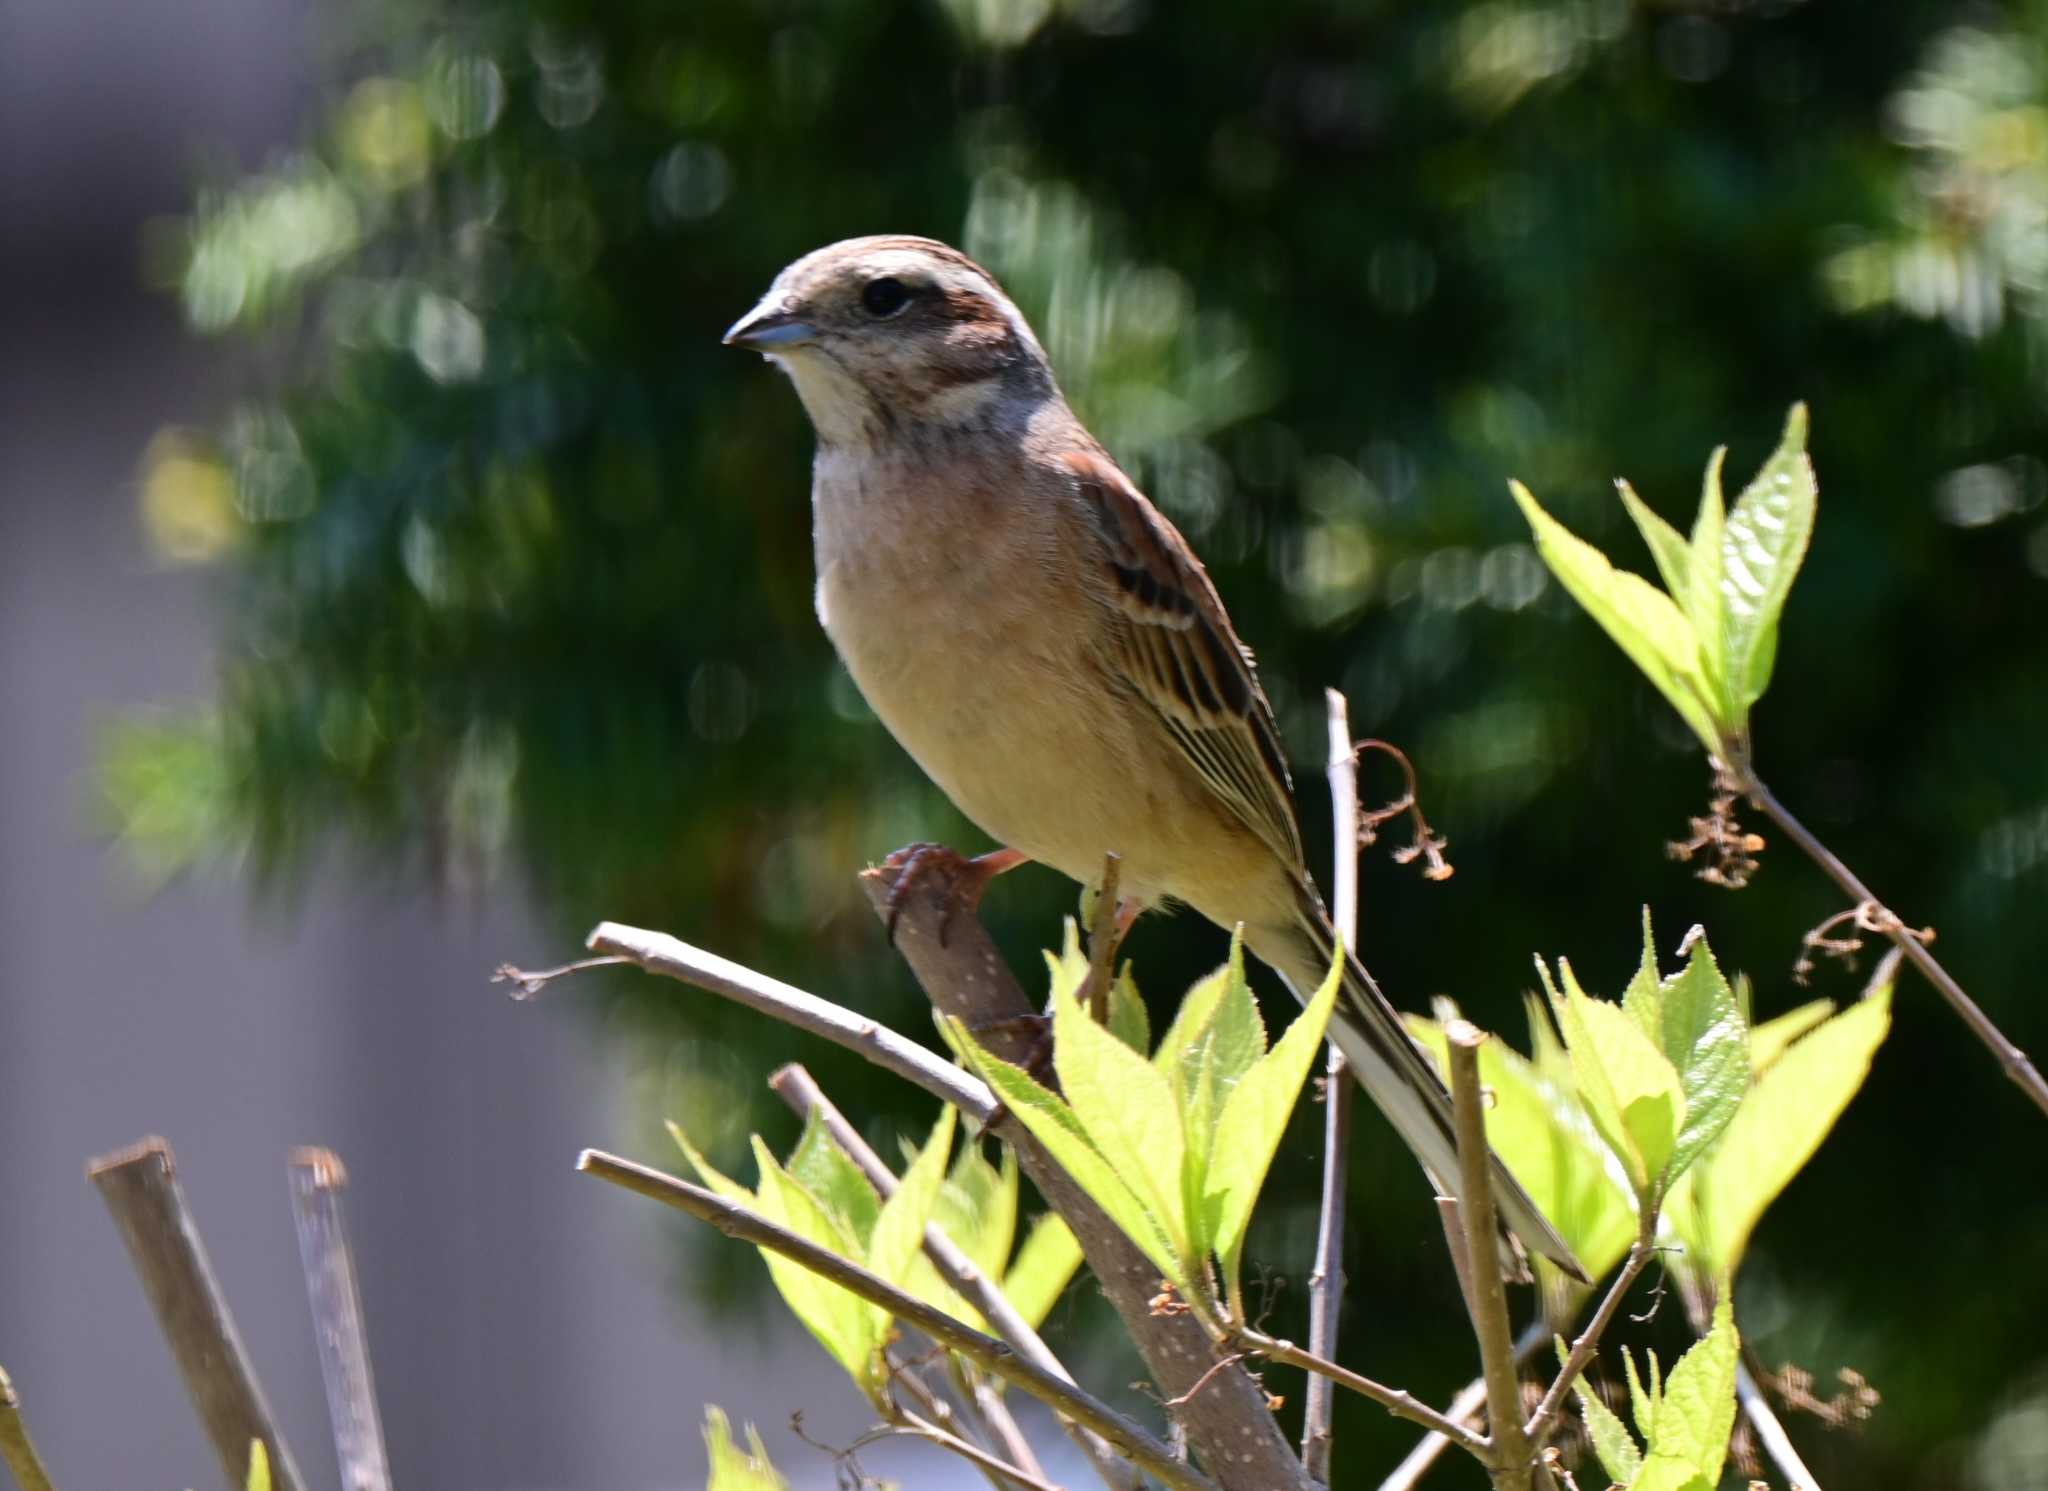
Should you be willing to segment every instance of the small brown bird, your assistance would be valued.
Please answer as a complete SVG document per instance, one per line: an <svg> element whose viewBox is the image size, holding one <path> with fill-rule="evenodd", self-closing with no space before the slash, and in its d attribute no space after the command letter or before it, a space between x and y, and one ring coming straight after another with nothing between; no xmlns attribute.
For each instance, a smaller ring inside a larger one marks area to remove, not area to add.
<svg viewBox="0 0 2048 1491"><path fill-rule="evenodd" d="M817 433L813 494L817 613L867 701L901 744L970 819L1008 848L974 862L983 878L1034 859L1087 884L1099 878L1107 851L1121 856L1119 931L1147 907L1183 901L1226 929L1242 922L1247 945L1300 995L1322 982L1336 937L1306 867L1280 735L1252 665L1203 567L1174 526L1137 490L1067 406L1036 336L990 275L961 253L931 239L882 235L833 243L791 264L724 341L762 352L789 373ZM1347 959L1343 995L1329 1029L1357 1077L1442 1189L1459 1177L1449 1100L1437 1075L1357 959ZM1494 1184L1505 1224L1529 1247L1580 1276L1570 1250L1496 1158Z"/></svg>

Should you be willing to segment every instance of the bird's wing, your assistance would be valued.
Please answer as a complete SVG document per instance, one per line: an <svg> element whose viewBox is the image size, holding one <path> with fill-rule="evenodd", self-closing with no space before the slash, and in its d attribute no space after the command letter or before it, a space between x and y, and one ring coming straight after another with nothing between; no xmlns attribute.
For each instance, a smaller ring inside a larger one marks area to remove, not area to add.
<svg viewBox="0 0 2048 1491"><path fill-rule="evenodd" d="M1273 712L1259 684L1249 650L1238 640L1213 584L1182 536L1107 457L1091 450L1064 456L1092 525L1119 624L1110 629L1107 663L1161 717L1169 734L1222 802L1280 856L1298 869L1303 863L1303 849L1292 803L1291 782Z"/></svg>

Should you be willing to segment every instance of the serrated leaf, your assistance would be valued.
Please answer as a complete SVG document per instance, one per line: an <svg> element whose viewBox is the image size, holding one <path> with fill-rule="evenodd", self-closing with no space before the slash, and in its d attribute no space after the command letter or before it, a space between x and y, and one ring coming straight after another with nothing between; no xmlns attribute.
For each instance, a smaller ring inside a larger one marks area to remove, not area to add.
<svg viewBox="0 0 2048 1491"><path fill-rule="evenodd" d="M1715 1491L1714 1485L1675 1461L1654 1458L1645 1462L1643 1469L1628 1491Z"/></svg>
<svg viewBox="0 0 2048 1491"><path fill-rule="evenodd" d="M983 1049L957 1020L948 1020L949 1038L1004 1106L1049 1150L1062 1167L1132 1240L1175 1286L1186 1293L1185 1272L1173 1236L1151 1202L1140 1196L1096 1146L1072 1108L1026 1073Z"/></svg>
<svg viewBox="0 0 2048 1491"><path fill-rule="evenodd" d="M863 1393L878 1404L885 1385L879 1364L879 1351L888 1330L888 1314L780 1253L760 1248L774 1284L791 1311L850 1376ZM753 1136L753 1148L761 1179L753 1206L761 1217L845 1258L862 1257L849 1234L820 1203L780 1166L759 1136Z"/></svg>
<svg viewBox="0 0 2048 1491"><path fill-rule="evenodd" d="M1599 1397L1581 1374L1573 1383L1590 1439L1602 1468L1617 1485L1628 1486L1640 1471L1642 1463L1641 1452L1623 1422ZM1557 1343L1561 1366L1567 1354L1560 1338Z"/></svg>
<svg viewBox="0 0 2048 1491"><path fill-rule="evenodd" d="M1126 963L1111 986L1109 1005L1109 1027L1112 1033L1140 1055L1151 1054L1149 1012Z"/></svg>
<svg viewBox="0 0 2048 1491"><path fill-rule="evenodd" d="M1644 1468L1646 1474L1661 1464L1669 1484L1681 1485L1695 1475L1710 1488L1718 1481L1732 1431L1736 1407L1735 1379L1739 1340L1725 1293L1716 1307L1712 1329L1675 1363L1655 1413L1655 1433L1648 1437Z"/></svg>
<svg viewBox="0 0 2048 1491"><path fill-rule="evenodd" d="M1703 481L1701 500L1689 542L1689 571L1687 588L1672 591L1691 624L1699 646L1702 669L1712 688L1718 719L1739 729L1745 717L1727 685L1727 665L1723 594L1725 563L1723 544L1726 520L1721 478L1726 446L1712 452Z"/></svg>
<svg viewBox="0 0 2048 1491"><path fill-rule="evenodd" d="M789 1483L773 1468L757 1429L750 1423L746 1429L748 1448L743 1452L733 1442L729 1420L721 1409L713 1405L706 1405L704 1431L710 1467L706 1491L789 1491Z"/></svg>
<svg viewBox="0 0 2048 1491"><path fill-rule="evenodd" d="M978 1143L970 1140L957 1160L934 1209L934 1219L987 1278L1000 1281L1014 1246L1019 1194L1018 1170L1014 1149L1003 1145L998 1164L990 1164Z"/></svg>
<svg viewBox="0 0 2048 1491"><path fill-rule="evenodd" d="M1646 1002L1653 1022L1652 1037L1678 1071L1684 1100L1684 1121L1674 1145L1669 1174L1674 1179L1683 1173L1730 1122L1752 1080L1746 1032L1733 990L1713 958L1707 939L1696 930L1687 940L1689 960L1680 972L1659 984L1652 1000ZM1647 910L1645 914L1646 957L1650 936Z"/></svg>
<svg viewBox="0 0 2048 1491"><path fill-rule="evenodd" d="M1812 535L1818 488L1806 449L1808 416L1803 402L1791 408L1778 446L1729 512L1722 539L1723 567L1724 644L1729 692L1743 715L1768 687L1775 655L1778 621Z"/></svg>
<svg viewBox="0 0 2048 1491"><path fill-rule="evenodd" d="M1002 1282L1005 1294L1021 1316L1036 1329L1041 1325L1083 1262L1082 1250L1065 1222L1055 1214L1042 1214L1030 1230Z"/></svg>
<svg viewBox="0 0 2048 1491"><path fill-rule="evenodd" d="M1208 1172L1208 1193L1215 1207L1214 1249L1222 1265L1228 1296L1234 1312L1241 1315L1239 1272L1242 1248L1252 1209L1313 1063L1322 1049L1326 1029L1341 983L1345 957L1340 947L1323 983L1282 1036L1236 1083L1222 1106Z"/></svg>
<svg viewBox="0 0 2048 1491"><path fill-rule="evenodd" d="M1642 501L1627 480L1617 480L1616 486L1624 506L1647 544L1667 591L1675 598L1688 594L1691 559L1686 539Z"/></svg>
<svg viewBox="0 0 2048 1491"><path fill-rule="evenodd" d="M945 1104L925 1144L901 1178L897 1190L882 1205L867 1251L867 1266L880 1277L900 1287L907 1282L913 1260L921 1256L924 1232L944 1180L956 1125L957 1111Z"/></svg>
<svg viewBox="0 0 2048 1491"><path fill-rule="evenodd" d="M1076 996L1090 970L1089 962L1081 948L1079 929L1074 917L1064 919L1062 949L1057 955L1048 949L1044 954L1050 975L1053 998L1063 992L1070 997Z"/></svg>
<svg viewBox="0 0 2048 1491"><path fill-rule="evenodd" d="M860 1248L867 1248L882 1201L871 1183L831 1137L815 1109L806 1118L804 1131L785 1168L808 1192L838 1218Z"/></svg>
<svg viewBox="0 0 2048 1491"><path fill-rule="evenodd" d="M1833 999L1821 998L1809 1002L1753 1028L1750 1037L1750 1056L1753 1071L1760 1076L1796 1041L1831 1016L1835 1008Z"/></svg>
<svg viewBox="0 0 2048 1491"><path fill-rule="evenodd" d="M1054 1067L1066 1100L1092 1145L1133 1193L1146 1204L1183 1265L1179 1277L1189 1277L1195 1259L1182 1202L1183 1167L1187 1144L1183 1118L1172 1084L1163 1072L1096 1023L1069 990L1055 989L1053 1000Z"/></svg>
<svg viewBox="0 0 2048 1491"><path fill-rule="evenodd" d="M1630 1392L1632 1412L1638 1433L1649 1443L1656 1433L1656 1418L1661 1395L1658 1360L1654 1352L1646 1350L1648 1385L1639 1377L1632 1354L1625 1347L1622 1353L1626 1378Z"/></svg>
<svg viewBox="0 0 2048 1491"><path fill-rule="evenodd" d="M1591 1277L1598 1279L1624 1255L1636 1232L1634 1201L1609 1148L1579 1102L1572 1087L1568 1061L1537 1004L1530 1014L1556 1053L1558 1076L1549 1075L1496 1038L1479 1048L1480 1078L1493 1099L1484 1114L1489 1144L1528 1193L1539 1212L1552 1222ZM1431 1053L1448 1082L1445 1039L1441 1024L1412 1015L1405 1021L1411 1033Z"/></svg>
<svg viewBox="0 0 2048 1491"><path fill-rule="evenodd" d="M1591 999L1579 986L1567 960L1560 960L1559 969L1566 991L1560 999L1552 988L1553 1006L1565 1035L1575 1080L1592 1120L1621 1160L1639 1197L1646 1197L1665 1170L1685 1116L1683 1095L1677 1070L1621 1007Z"/></svg>
<svg viewBox="0 0 2048 1491"><path fill-rule="evenodd" d="M1674 1189L1666 1208L1667 1219L1687 1246L1689 1259L1704 1275L1731 1276L1762 1213L1807 1162L1863 1082L1875 1052L1889 1028L1889 989L1864 999L1794 1043L1758 1077L1715 1146Z"/></svg>
<svg viewBox="0 0 2048 1491"><path fill-rule="evenodd" d="M1674 600L1637 575L1614 568L1600 549L1578 538L1544 511L1518 481L1510 487L1535 536L1538 551L1563 586L1614 640L1675 709L1711 753L1725 752L1713 707L1716 694L1703 669L1698 643L1689 621Z"/></svg>
<svg viewBox="0 0 2048 1491"><path fill-rule="evenodd" d="M1155 1062L1183 1096L1183 1107L1202 1078L1198 1074L1206 1068L1212 1103L1220 1106L1236 1083L1266 1051L1266 1033L1245 973L1241 930L1234 935L1228 962L1213 974L1195 984L1156 1052Z"/></svg>

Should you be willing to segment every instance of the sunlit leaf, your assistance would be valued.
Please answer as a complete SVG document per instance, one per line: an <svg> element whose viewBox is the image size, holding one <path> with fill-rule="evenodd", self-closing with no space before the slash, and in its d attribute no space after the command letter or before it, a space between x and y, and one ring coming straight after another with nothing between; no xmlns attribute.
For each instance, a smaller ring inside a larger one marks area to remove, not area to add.
<svg viewBox="0 0 2048 1491"><path fill-rule="evenodd" d="M1667 1167L1686 1112L1678 1071L1622 1007L1589 998L1579 986L1568 962L1559 960L1565 992L1561 998L1552 988L1553 1008L1564 1031L1578 1088L1596 1125L1623 1162L1639 1195L1646 1195ZM1538 961L1547 987L1550 978Z"/></svg>
<svg viewBox="0 0 2048 1491"><path fill-rule="evenodd" d="M1214 1249L1222 1263L1228 1294L1234 1310L1238 1307L1238 1273L1243 1240L1255 1202L1310 1069L1323 1045L1325 1030L1341 984L1344 955L1340 948L1322 985L1275 1045L1237 1082L1222 1105L1208 1171L1208 1192L1215 1206Z"/></svg>
<svg viewBox="0 0 2048 1491"><path fill-rule="evenodd" d="M1691 557L1686 538L1645 504L1627 480L1617 480L1616 487L1623 503L1649 548L1668 593L1677 598L1688 594Z"/></svg>
<svg viewBox="0 0 2048 1491"><path fill-rule="evenodd" d="M1645 1352L1647 1381L1639 1375L1632 1354L1624 1347L1622 1354L1626 1378L1630 1393L1632 1414L1638 1430L1647 1441L1653 1441L1656 1433L1657 1411L1660 1405L1662 1393L1658 1359L1654 1352Z"/></svg>
<svg viewBox="0 0 2048 1491"><path fill-rule="evenodd" d="M1729 511L1723 536L1724 643L1729 687L1737 706L1745 712L1766 690L1772 673L1779 619L1811 537L1817 502L1817 485L1807 450L1808 414L1803 402L1790 409L1779 445Z"/></svg>
<svg viewBox="0 0 2048 1491"><path fill-rule="evenodd" d="M1639 576L1615 569L1598 548L1576 537L1545 512L1521 483L1511 483L1512 492L1533 530L1540 555L1567 590L1650 679L1711 753L1724 750L1712 707L1714 693L1702 665L1699 648L1688 619L1673 600Z"/></svg>
<svg viewBox="0 0 2048 1491"><path fill-rule="evenodd" d="M1725 573L1723 542L1726 519L1721 477L1726 447L1717 447L1710 457L1702 486L1701 499L1689 541L1687 585L1671 591L1691 623L1700 651L1701 667L1714 692L1716 716L1726 728L1740 728L1745 718L1741 707L1735 703L1727 683L1728 658L1724 622L1727 604L1723 594Z"/></svg>
<svg viewBox="0 0 2048 1491"><path fill-rule="evenodd" d="M1109 1029L1125 1044L1141 1055L1149 1055L1151 1051L1149 1013L1127 963L1112 984L1109 1001Z"/></svg>
<svg viewBox="0 0 2048 1491"><path fill-rule="evenodd" d="M1055 1214L1042 1214L1028 1233L1003 1281L1003 1290L1020 1315L1035 1328L1041 1325L1083 1262L1082 1250L1065 1222Z"/></svg>
<svg viewBox="0 0 2048 1491"><path fill-rule="evenodd" d="M1889 1028L1888 988L1861 1001L1797 1041L1758 1077L1718 1142L1674 1189L1666 1208L1667 1219L1687 1245L1690 1261L1703 1273L1723 1277L1732 1274L1763 1211L1808 1161L1866 1077L1871 1059Z"/></svg>
<svg viewBox="0 0 2048 1491"><path fill-rule="evenodd" d="M1750 1055L1753 1072L1760 1074L1769 1068L1792 1044L1831 1016L1836 1008L1833 999L1816 999L1752 1028L1750 1036Z"/></svg>
<svg viewBox="0 0 2048 1491"><path fill-rule="evenodd" d="M1674 1145L1669 1174L1674 1178L1683 1172L1727 1125L1752 1080L1746 1032L1732 988L1713 958L1705 936L1697 930L1688 938L1689 958L1681 972L1646 989L1644 977L1656 978L1648 910L1644 910L1645 959L1624 1000L1629 1013L1678 1071L1684 1098L1684 1121Z"/></svg>
<svg viewBox="0 0 2048 1491"><path fill-rule="evenodd" d="M746 1426L748 1446L744 1452L733 1443L729 1419L719 1407L706 1405L704 1435L708 1451L709 1473L706 1491L789 1491L789 1483L772 1467L759 1433L751 1423Z"/></svg>
<svg viewBox="0 0 2048 1491"><path fill-rule="evenodd" d="M944 1181L958 1113L951 1105L945 1105L916 1161L906 1169L896 1191L882 1205L868 1249L867 1262L870 1270L889 1282L902 1285L908 1278L912 1261L921 1255L924 1232Z"/></svg>
<svg viewBox="0 0 2048 1491"><path fill-rule="evenodd" d="M1673 1367L1655 1412L1654 1432L1645 1431L1647 1447L1639 1486L1659 1485L1680 1488L1696 1478L1709 1488L1718 1482L1733 1426L1736 1407L1735 1380L1739 1341L1728 1299L1724 1295L1716 1306L1712 1330L1689 1350Z"/></svg>
<svg viewBox="0 0 2048 1491"><path fill-rule="evenodd" d="M868 1247L882 1202L873 1185L831 1137L816 1109L806 1119L804 1131L785 1166L789 1174L840 1221L858 1248Z"/></svg>
<svg viewBox="0 0 2048 1491"><path fill-rule="evenodd" d="M885 1387L877 1358L888 1328L888 1313L779 1253L763 1247L760 1251L776 1288L799 1321L812 1333L868 1397L875 1400ZM760 1216L821 1247L853 1260L862 1255L844 1227L780 1166L758 1135L751 1141L761 1179L753 1204Z"/></svg>
<svg viewBox="0 0 2048 1491"><path fill-rule="evenodd" d="M1627 1486L1639 1472L1642 1461L1641 1452L1622 1420L1603 1402L1581 1373L1571 1384L1579 1402L1589 1437L1601 1466L1615 1484ZM1569 1354L1562 1338L1555 1340L1560 1366Z"/></svg>

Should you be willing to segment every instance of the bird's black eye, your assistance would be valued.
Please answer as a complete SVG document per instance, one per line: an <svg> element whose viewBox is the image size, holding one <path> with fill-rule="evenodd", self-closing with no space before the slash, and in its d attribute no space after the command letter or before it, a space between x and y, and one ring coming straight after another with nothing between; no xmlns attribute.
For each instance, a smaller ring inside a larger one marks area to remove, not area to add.
<svg viewBox="0 0 2048 1491"><path fill-rule="evenodd" d="M890 317L901 311L910 301L910 292L900 280L886 276L871 280L864 287L861 294L862 304L868 313L878 318Z"/></svg>

